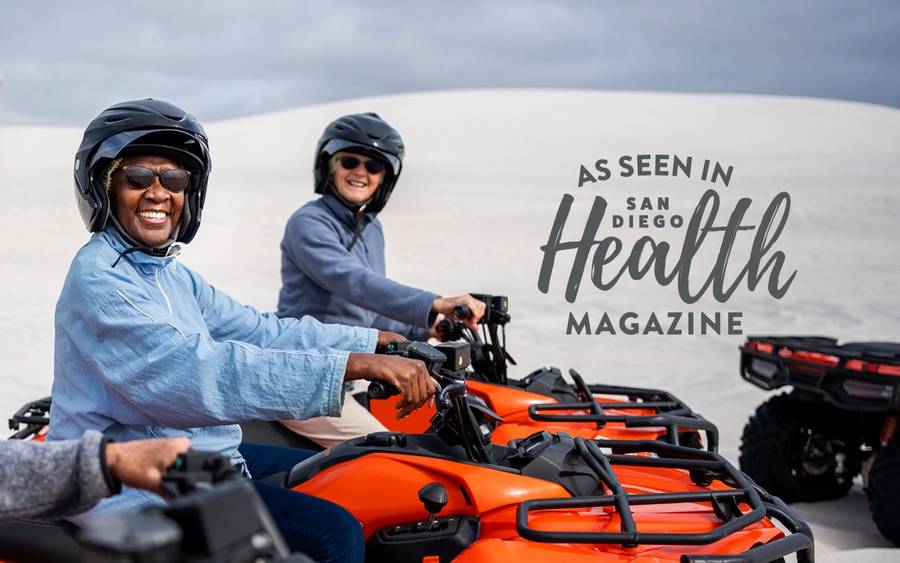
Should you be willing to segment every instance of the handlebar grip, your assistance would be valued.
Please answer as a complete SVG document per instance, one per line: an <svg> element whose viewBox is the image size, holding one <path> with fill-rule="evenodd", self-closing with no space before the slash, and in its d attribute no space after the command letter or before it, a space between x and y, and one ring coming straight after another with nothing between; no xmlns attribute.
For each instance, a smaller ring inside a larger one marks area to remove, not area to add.
<svg viewBox="0 0 900 563"><path fill-rule="evenodd" d="M187 457L188 453L179 453L174 462L167 468L167 472L184 471L187 466Z"/></svg>
<svg viewBox="0 0 900 563"><path fill-rule="evenodd" d="M166 473L162 476L161 489L173 498L178 497L223 481L240 477L240 472L233 467L230 459L214 452L200 452L193 449L178 455L174 462L167 468Z"/></svg>
<svg viewBox="0 0 900 563"><path fill-rule="evenodd" d="M455 340L460 339L458 323L448 318L445 318L438 322L435 328L439 340L443 342L450 340Z"/></svg>
<svg viewBox="0 0 900 563"><path fill-rule="evenodd" d="M461 304L454 307L452 315L457 318L462 319L468 319L472 317L472 312L470 308L465 304Z"/></svg>
<svg viewBox="0 0 900 563"><path fill-rule="evenodd" d="M381 381L371 381L367 393L369 399L380 400L388 398L395 395L399 395L399 390L392 385Z"/></svg>

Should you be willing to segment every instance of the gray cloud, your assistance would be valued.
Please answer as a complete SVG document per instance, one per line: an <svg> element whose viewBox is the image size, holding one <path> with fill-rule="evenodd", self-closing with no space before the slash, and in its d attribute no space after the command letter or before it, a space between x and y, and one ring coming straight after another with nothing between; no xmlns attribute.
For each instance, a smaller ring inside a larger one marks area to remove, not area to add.
<svg viewBox="0 0 900 563"><path fill-rule="evenodd" d="M105 106L123 99L152 96L173 100L206 119L237 116L338 99L433 89L484 87L545 87L788 94L858 100L900 107L900 7L888 0L864 3L828 1L742 3L706 1L681 2L509 1L454 3L431 1L380 2L206 1L183 2L156 0L152 3L123 0L115 3L7 0L0 7L0 123L83 123Z"/></svg>

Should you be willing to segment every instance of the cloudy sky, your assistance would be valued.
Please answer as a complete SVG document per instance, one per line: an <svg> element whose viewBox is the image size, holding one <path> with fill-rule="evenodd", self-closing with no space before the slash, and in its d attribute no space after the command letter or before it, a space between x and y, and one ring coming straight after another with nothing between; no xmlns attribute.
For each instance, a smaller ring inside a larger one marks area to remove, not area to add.
<svg viewBox="0 0 900 563"><path fill-rule="evenodd" d="M441 2L429 0L384 2L235 1L61 1L3 0L0 4L0 123L83 124L105 106L124 99L151 96L172 100L207 120L296 107L317 102L423 90L489 87L535 87L784 94L856 100L900 107L900 4L887 0L866 2L836 1L675 2L527 1Z"/></svg>

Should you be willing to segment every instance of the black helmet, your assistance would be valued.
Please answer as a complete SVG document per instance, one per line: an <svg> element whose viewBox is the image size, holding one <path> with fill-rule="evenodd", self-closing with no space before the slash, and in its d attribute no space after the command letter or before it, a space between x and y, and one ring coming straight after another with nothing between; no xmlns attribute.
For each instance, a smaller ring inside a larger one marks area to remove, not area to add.
<svg viewBox="0 0 900 563"><path fill-rule="evenodd" d="M135 154L157 154L171 158L191 171L191 185L185 192L185 201L180 222L173 237L174 241L188 243L195 236L200 223L211 165L206 134L200 122L192 115L172 104L150 98L119 103L103 111L87 126L81 143L75 155L74 172L76 201L85 226L91 232L102 230L107 224L110 214L109 198L101 178L112 159Z"/></svg>
<svg viewBox="0 0 900 563"><path fill-rule="evenodd" d="M314 165L315 193L323 193L329 181L328 161L336 153L343 150L364 154L384 161L387 165L385 177L372 199L366 206L366 212L377 213L383 209L401 173L404 150L403 142L398 132L375 113L352 114L340 117L327 126L317 144Z"/></svg>

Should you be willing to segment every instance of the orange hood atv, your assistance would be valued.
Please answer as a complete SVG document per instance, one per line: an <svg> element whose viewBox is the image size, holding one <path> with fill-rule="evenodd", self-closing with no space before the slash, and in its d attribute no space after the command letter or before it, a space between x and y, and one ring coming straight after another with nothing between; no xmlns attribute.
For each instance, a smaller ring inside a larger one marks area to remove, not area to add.
<svg viewBox="0 0 900 563"><path fill-rule="evenodd" d="M472 401L459 365L467 363L467 347L463 342L434 348L421 343L406 343L402 353L425 361L440 384L432 433L415 435L392 432L372 434L337 445L293 467L286 484L294 490L331 500L346 508L362 522L369 560L398 562L607 561L771 561L795 552L800 562L814 560L811 530L782 501L768 495L717 453L655 441L594 440L540 431L502 447L490 438L492 421L497 415L478 401ZM369 392L382 395L390 389L375 384Z"/></svg>
<svg viewBox="0 0 900 563"><path fill-rule="evenodd" d="M519 381L507 377L507 364L515 362L506 349L505 325L509 322L508 299L504 296L472 294L486 304L486 312L480 321L481 333L471 331L463 324L446 318L439 323L438 331L444 341L464 341L470 343L472 371L467 375L469 396L479 399L501 419L492 434L495 443L502 444L531 435L536 431L565 432L588 439L598 438L628 440L662 440L668 443L717 450L718 434L717 428L669 392L654 389L605 385L587 385L576 371L569 371L573 384L568 383L557 368L540 368ZM395 400L373 400L369 399L368 409L390 431L410 433L425 433L435 412L434 408L424 407L402 420L396 420ZM467 318L472 314L466 306L459 306L454 314L459 318Z"/></svg>

